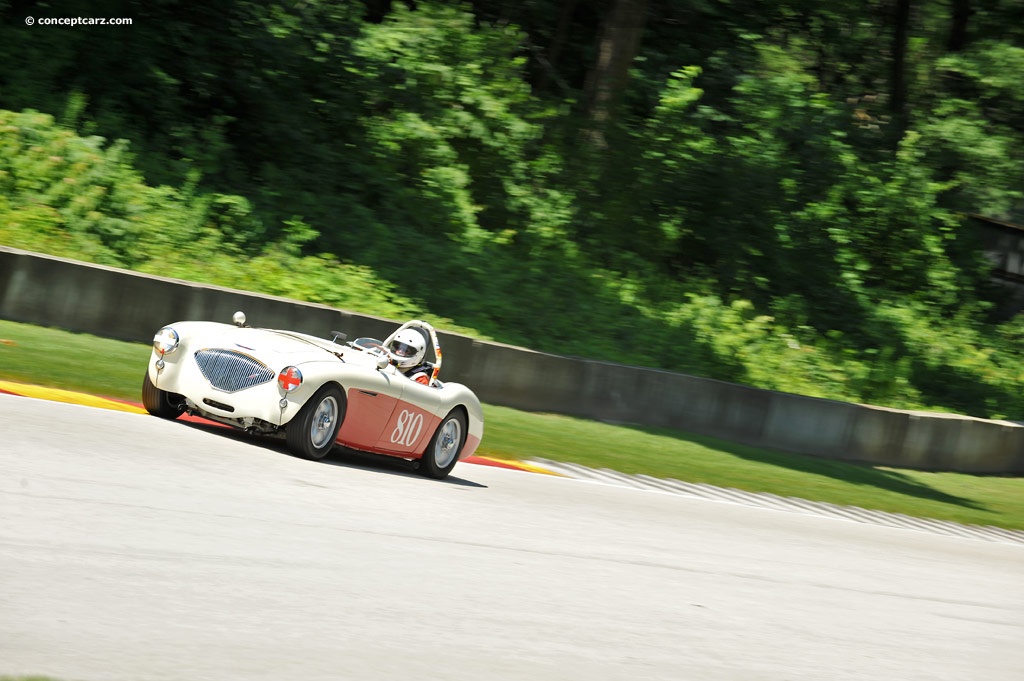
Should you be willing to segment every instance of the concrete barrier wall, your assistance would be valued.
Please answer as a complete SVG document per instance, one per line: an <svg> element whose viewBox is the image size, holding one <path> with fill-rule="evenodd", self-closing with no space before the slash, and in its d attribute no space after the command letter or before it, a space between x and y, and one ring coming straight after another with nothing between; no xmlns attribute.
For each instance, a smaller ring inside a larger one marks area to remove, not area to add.
<svg viewBox="0 0 1024 681"><path fill-rule="evenodd" d="M939 414L902 411L793 395L664 371L562 357L441 332L445 352L442 379L469 384L484 402L532 411L552 412L612 422L666 427L784 451L900 467L982 473L1024 473L1024 427L1010 423ZM51 257L0 246L0 318L49 326L128 341L149 342L157 328L176 320L199 319L229 322L234 311L244 309L252 325L296 330L327 338L333 329L355 336L386 337L401 320L389 320L281 298L151 276Z"/></svg>

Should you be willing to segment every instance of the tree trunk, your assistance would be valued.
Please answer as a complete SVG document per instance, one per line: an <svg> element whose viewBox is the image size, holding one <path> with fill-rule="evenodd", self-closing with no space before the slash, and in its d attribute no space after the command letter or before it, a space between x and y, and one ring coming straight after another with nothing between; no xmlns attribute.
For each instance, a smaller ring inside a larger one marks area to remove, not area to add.
<svg viewBox="0 0 1024 681"><path fill-rule="evenodd" d="M911 4L911 0L896 0L892 55L893 55L891 85L891 112L898 128L902 130L905 125L906 108L907 104L906 61Z"/></svg>
<svg viewBox="0 0 1024 681"><path fill-rule="evenodd" d="M366 7L366 20L372 23L381 23L386 16L391 12L391 0L364 0Z"/></svg>
<svg viewBox="0 0 1024 681"><path fill-rule="evenodd" d="M953 0L952 5L952 18L949 38L947 46L949 52L960 52L966 47L968 22L971 15L973 13L970 7L970 0Z"/></svg>
<svg viewBox="0 0 1024 681"><path fill-rule="evenodd" d="M628 81L628 72L638 52L647 12L648 0L615 0L612 10L602 23L596 60L585 85L585 91L588 113L593 125L591 131L594 142L601 147L605 146L604 131L612 120L614 109Z"/></svg>
<svg viewBox="0 0 1024 681"><path fill-rule="evenodd" d="M561 53L565 43L568 28L577 4L579 0L563 0L558 22L548 50L548 59L549 63L552 68L557 68Z"/></svg>

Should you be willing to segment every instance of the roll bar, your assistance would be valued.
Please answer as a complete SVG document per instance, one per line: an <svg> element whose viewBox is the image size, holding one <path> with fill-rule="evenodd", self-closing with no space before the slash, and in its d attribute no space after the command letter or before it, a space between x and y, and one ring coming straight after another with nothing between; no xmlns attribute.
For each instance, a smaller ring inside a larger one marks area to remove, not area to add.
<svg viewBox="0 0 1024 681"><path fill-rule="evenodd" d="M436 331L430 323L420 320L412 320L403 324L385 339L383 345L386 349L394 337L403 330L410 328L417 328L427 332L432 343L436 361L434 364L430 380L430 385L435 387L442 362L442 355L441 348Z"/></svg>

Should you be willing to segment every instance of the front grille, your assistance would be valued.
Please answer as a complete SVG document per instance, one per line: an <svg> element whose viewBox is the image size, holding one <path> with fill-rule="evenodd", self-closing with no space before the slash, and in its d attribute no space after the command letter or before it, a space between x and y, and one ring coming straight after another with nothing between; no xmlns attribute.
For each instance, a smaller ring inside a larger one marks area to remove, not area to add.
<svg viewBox="0 0 1024 681"><path fill-rule="evenodd" d="M214 388L227 392L235 392L268 382L274 378L274 374L267 366L243 353L220 349L203 349L195 353L196 362L202 373Z"/></svg>

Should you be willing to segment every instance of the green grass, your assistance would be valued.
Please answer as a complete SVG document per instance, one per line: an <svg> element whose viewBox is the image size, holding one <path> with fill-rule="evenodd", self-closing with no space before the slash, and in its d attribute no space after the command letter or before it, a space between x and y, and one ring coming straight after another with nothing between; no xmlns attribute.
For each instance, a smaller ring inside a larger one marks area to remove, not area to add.
<svg viewBox="0 0 1024 681"><path fill-rule="evenodd" d="M151 349L148 345L124 342L0 320L0 379L24 382L139 402L143 375Z"/></svg>
<svg viewBox="0 0 1024 681"><path fill-rule="evenodd" d="M543 458L620 471L776 494L959 522L1024 529L1024 478L934 473L859 464L756 448L713 438L664 429L634 426L616 426L549 414L533 414L485 404L486 430L481 453L510 458Z"/></svg>
<svg viewBox="0 0 1024 681"><path fill-rule="evenodd" d="M510 459L544 458L621 471L803 498L966 523L1024 529L1024 478L924 472L864 465L766 450L666 429L610 425L550 414L536 414L485 404L486 432L479 454ZM149 353L149 345L128 343L0 320L0 379L71 389L138 402L142 375Z"/></svg>

